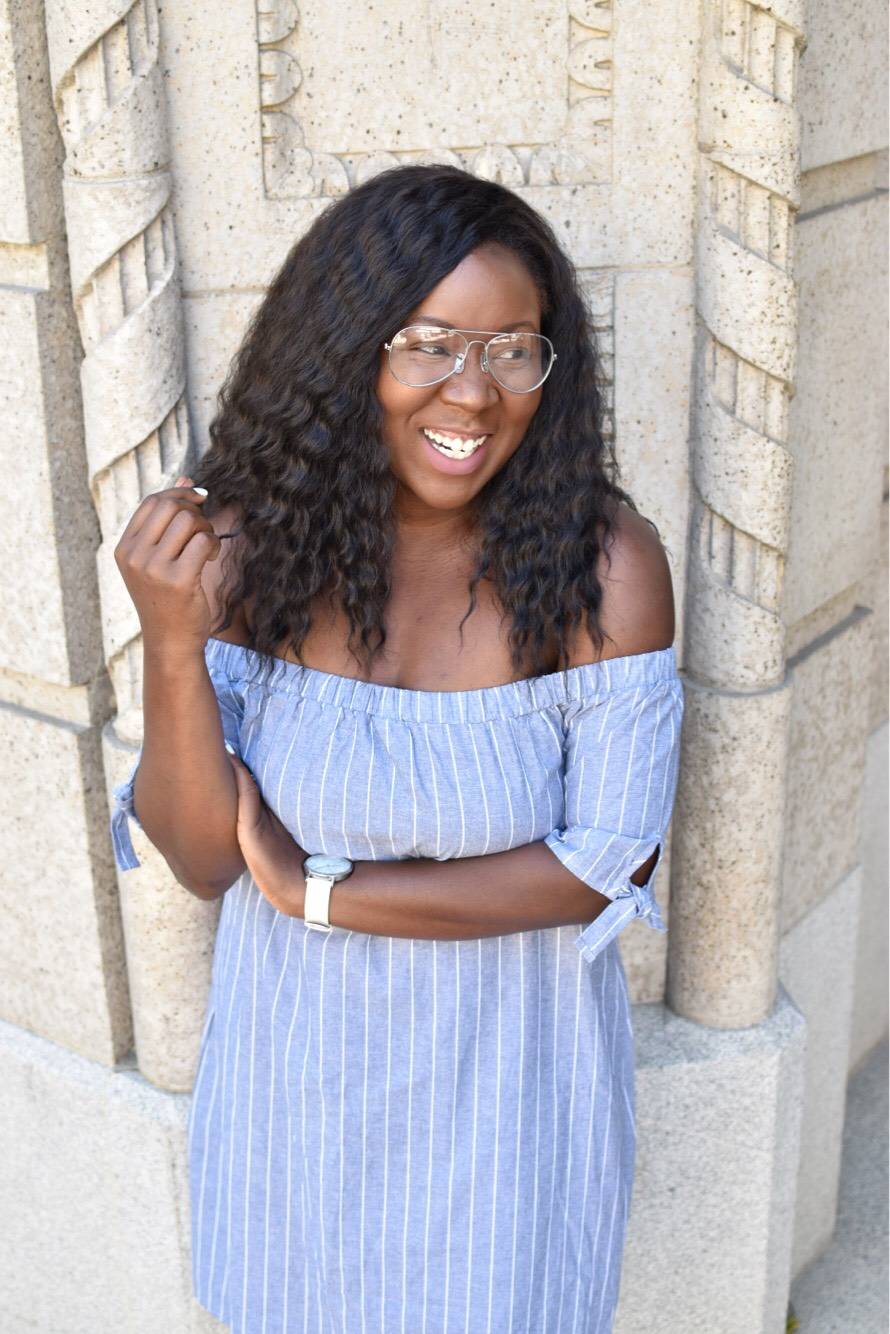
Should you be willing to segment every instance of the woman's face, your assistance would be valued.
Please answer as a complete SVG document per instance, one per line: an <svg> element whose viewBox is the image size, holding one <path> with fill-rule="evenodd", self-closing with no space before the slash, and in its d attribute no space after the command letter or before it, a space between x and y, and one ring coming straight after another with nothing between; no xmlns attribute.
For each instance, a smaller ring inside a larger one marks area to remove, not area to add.
<svg viewBox="0 0 890 1334"><path fill-rule="evenodd" d="M529 393L515 393L501 387L481 368L482 342L472 344L463 371L427 388L405 386L390 373L386 349L382 350L376 391L383 413L383 439L389 451L392 469L399 482L397 505L403 517L422 517L428 512L468 512L473 499L518 448L541 399L543 385ZM430 323L493 333L524 329L540 333L541 302L530 273L513 251L491 244L472 252L411 311L403 323ZM455 471L454 461L440 456L423 433L425 427L441 434L474 438L485 435L485 442ZM485 334L472 333L465 336L484 339Z"/></svg>

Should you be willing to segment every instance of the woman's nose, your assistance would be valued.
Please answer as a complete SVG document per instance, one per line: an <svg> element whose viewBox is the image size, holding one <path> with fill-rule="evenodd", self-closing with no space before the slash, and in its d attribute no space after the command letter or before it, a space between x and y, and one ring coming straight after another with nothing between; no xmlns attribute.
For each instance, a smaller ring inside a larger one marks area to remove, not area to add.
<svg viewBox="0 0 890 1334"><path fill-rule="evenodd" d="M463 402L474 401L490 402L497 398L498 390L489 372L485 371L481 365L485 346L481 343L473 343L469 348L461 370L457 370L442 383L441 391L446 400Z"/></svg>

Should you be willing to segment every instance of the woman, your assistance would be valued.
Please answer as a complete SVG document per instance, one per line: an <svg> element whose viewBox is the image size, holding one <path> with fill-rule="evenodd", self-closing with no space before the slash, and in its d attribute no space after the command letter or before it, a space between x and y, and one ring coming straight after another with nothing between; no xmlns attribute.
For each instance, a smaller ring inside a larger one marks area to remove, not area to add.
<svg viewBox="0 0 890 1334"><path fill-rule="evenodd" d="M511 191L451 167L407 166L378 175L328 208L293 248L253 318L224 388L198 474L141 502L115 553L143 626L145 741L131 780L117 789L113 831L118 865L137 866L126 819L136 817L184 886L202 899L224 897L190 1119L194 1288L199 1301L234 1330L604 1334L612 1328L633 1175L635 1142L632 1029L617 934L636 915L663 931L651 887L674 802L683 694L675 663L672 582L658 535L618 484L602 435L596 352L575 273L546 222Z"/></svg>

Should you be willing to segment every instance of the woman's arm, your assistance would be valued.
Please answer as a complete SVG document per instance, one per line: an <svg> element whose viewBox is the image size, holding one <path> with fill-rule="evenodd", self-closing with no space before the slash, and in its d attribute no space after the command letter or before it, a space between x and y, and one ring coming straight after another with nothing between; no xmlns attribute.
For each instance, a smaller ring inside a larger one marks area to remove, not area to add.
<svg viewBox="0 0 890 1334"><path fill-rule="evenodd" d="M219 897L242 873L246 864L236 836L237 788L226 756L219 706L203 653L207 630L218 621L226 566L208 544L195 553L192 535L228 533L236 518L229 509L208 520L191 512L190 492L178 487L145 499L121 539L116 557L143 624L143 687L144 741L131 792L137 821L167 861L177 880L197 897L206 900ZM236 623L227 634L236 638L243 632ZM186 633L204 617L199 633ZM198 602L197 613L187 604L187 596Z"/></svg>
<svg viewBox="0 0 890 1334"><path fill-rule="evenodd" d="M203 655L186 655L143 648L144 745L134 784L134 806L143 830L165 858L178 882L200 899L208 900L220 897L244 870L245 862L236 835L237 790L226 755L218 703Z"/></svg>
<svg viewBox="0 0 890 1334"><path fill-rule="evenodd" d="M469 939L592 921L613 901L566 867L544 841L491 854L450 860L358 861L348 879L333 886L328 913L332 925L371 934L432 939ZM622 523L620 537L613 546L611 567L601 573L604 595L601 623L611 636L601 656L606 659L667 648L673 641L674 611L669 568L658 539L645 521L634 515ZM239 839L258 887L279 911L300 917L304 909L303 852L263 804L248 770L236 759L232 760L239 786ZM597 652L584 631L579 631L571 649L570 667L597 659ZM660 845L628 877L634 885L645 885L658 860Z"/></svg>
<svg viewBox="0 0 890 1334"><path fill-rule="evenodd" d="M611 899L590 888L561 864L542 841L496 853L442 862L431 858L398 862L359 862L348 879L333 886L328 915L332 925L361 932L399 937L458 940L500 935L564 925L591 923L609 904ZM655 863L655 853L631 877L635 884L644 884ZM302 916L304 890L299 889L294 903L295 915Z"/></svg>
<svg viewBox="0 0 890 1334"><path fill-rule="evenodd" d="M542 841L497 853L442 862L432 859L397 862L359 862L349 879L333 887L329 911L332 924L367 932L431 938L463 939L593 921L612 901L569 871ZM611 639L604 644L603 659L643 653L666 647L673 643L675 616L670 568L658 537L646 520L622 505L615 540L610 549L611 562L602 558L598 573L603 590L600 623ZM586 630L579 627L571 646L569 667L597 659L597 651ZM644 885L658 860L658 848L629 876L634 884Z"/></svg>

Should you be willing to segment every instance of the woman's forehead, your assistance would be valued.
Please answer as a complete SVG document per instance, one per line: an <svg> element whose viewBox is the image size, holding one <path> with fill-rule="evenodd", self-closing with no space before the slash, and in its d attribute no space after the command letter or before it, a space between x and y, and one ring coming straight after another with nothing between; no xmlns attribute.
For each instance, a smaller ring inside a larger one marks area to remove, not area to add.
<svg viewBox="0 0 890 1334"><path fill-rule="evenodd" d="M536 285L528 269L518 256L507 250L480 250L469 254L427 294L411 313L411 319L421 320L459 327L499 330L526 323L535 328L540 317L540 299Z"/></svg>

